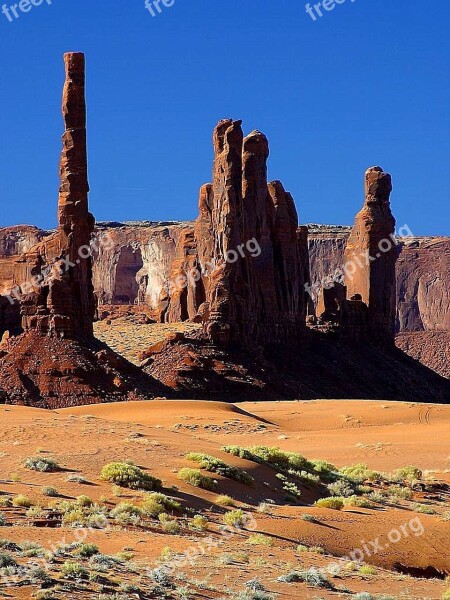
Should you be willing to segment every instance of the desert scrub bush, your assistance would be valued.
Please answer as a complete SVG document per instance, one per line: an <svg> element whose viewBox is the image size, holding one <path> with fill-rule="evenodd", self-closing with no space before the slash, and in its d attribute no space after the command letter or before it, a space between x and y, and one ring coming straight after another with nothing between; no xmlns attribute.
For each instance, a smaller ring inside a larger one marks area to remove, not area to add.
<svg viewBox="0 0 450 600"><path fill-rule="evenodd" d="M374 491L367 495L368 500L374 503L379 504L386 504L387 500L386 496L384 496L381 492L377 491Z"/></svg>
<svg viewBox="0 0 450 600"><path fill-rule="evenodd" d="M94 504L93 500L88 497L89 496L83 495L81 495L77 497L76 502L77 506L84 508L92 507Z"/></svg>
<svg viewBox="0 0 450 600"><path fill-rule="evenodd" d="M138 526L141 522L143 513L142 509L138 507L126 502L122 502L117 505L110 513L111 518L115 519L115 522L122 526L133 525Z"/></svg>
<svg viewBox="0 0 450 600"><path fill-rule="evenodd" d="M100 553L99 552L99 548L95 544L89 543L85 543L75 549L74 554L83 558L90 558L95 555Z"/></svg>
<svg viewBox="0 0 450 600"><path fill-rule="evenodd" d="M257 533L250 535L247 541L248 544L253 545L269 546L273 546L273 539L270 537L266 535L258 533Z"/></svg>
<svg viewBox="0 0 450 600"><path fill-rule="evenodd" d="M374 596L371 594L366 592L363 592L356 594L354 597L355 600L376 600Z"/></svg>
<svg viewBox="0 0 450 600"><path fill-rule="evenodd" d="M442 596L442 600L450 600L450 589L447 589Z"/></svg>
<svg viewBox="0 0 450 600"><path fill-rule="evenodd" d="M129 489L150 491L159 490L162 486L162 481L146 473L141 469L135 465L122 462L113 462L104 466L101 471L100 477L103 481L107 481Z"/></svg>
<svg viewBox="0 0 450 600"><path fill-rule="evenodd" d="M235 502L232 497L231 497L227 495L218 495L215 501L217 505L230 507L235 506Z"/></svg>
<svg viewBox="0 0 450 600"><path fill-rule="evenodd" d="M119 558L112 556L99 553L93 555L89 560L90 567L100 572L105 572L118 566L122 562Z"/></svg>
<svg viewBox="0 0 450 600"><path fill-rule="evenodd" d="M246 521L246 516L243 510L239 509L235 509L237 510L233 510L226 512L223 516L223 521L225 525L236 527L240 528L243 527Z"/></svg>
<svg viewBox="0 0 450 600"><path fill-rule="evenodd" d="M426 505L418 503L417 503L413 505L413 510L418 513L432 515L436 514L436 511L432 508Z"/></svg>
<svg viewBox="0 0 450 600"><path fill-rule="evenodd" d="M39 518L43 516L44 515L44 511L42 507L40 506L31 506L26 512L26 516L30 518Z"/></svg>
<svg viewBox="0 0 450 600"><path fill-rule="evenodd" d="M312 523L316 522L316 520L314 516L310 514L305 513L300 516L301 520Z"/></svg>
<svg viewBox="0 0 450 600"><path fill-rule="evenodd" d="M355 490L344 480L339 480L329 484L328 483L327 488L331 496L349 497L355 495Z"/></svg>
<svg viewBox="0 0 450 600"><path fill-rule="evenodd" d="M87 485L91 483L84 477L80 475L68 475L66 479L67 482L72 483L83 484Z"/></svg>
<svg viewBox="0 0 450 600"><path fill-rule="evenodd" d="M17 544L8 539L0 539L0 549L11 551L15 552L15 551L19 550L19 548Z"/></svg>
<svg viewBox="0 0 450 600"><path fill-rule="evenodd" d="M296 502L301 496L302 492L294 482L290 481L286 476L281 473L277 473L276 476L281 482L283 491L287 493L286 500L289 502Z"/></svg>
<svg viewBox="0 0 450 600"><path fill-rule="evenodd" d="M183 481L195 487L198 487L207 490L213 491L217 489L218 485L217 481L205 475L198 469L186 468L182 468L178 473L178 478Z"/></svg>
<svg viewBox="0 0 450 600"><path fill-rule="evenodd" d="M45 548L38 543L33 541L25 540L18 544L21 556L30 558L33 557L41 557L45 555Z"/></svg>
<svg viewBox="0 0 450 600"><path fill-rule="evenodd" d="M409 483L412 483L418 480L422 479L422 470L414 466L410 465L396 470L391 475L392 480L397 481L405 481Z"/></svg>
<svg viewBox="0 0 450 600"><path fill-rule="evenodd" d="M347 507L370 508L373 508L373 503L369 500L366 498L355 495L352 496L344 498L344 506Z"/></svg>
<svg viewBox="0 0 450 600"><path fill-rule="evenodd" d="M0 568L16 567L17 566L17 562L16 561L10 553L4 552L0 552Z"/></svg>
<svg viewBox="0 0 450 600"><path fill-rule="evenodd" d="M166 533L174 535L181 533L181 528L177 521L170 516L166 513L163 513L158 516L158 520L160 521L163 531Z"/></svg>
<svg viewBox="0 0 450 600"><path fill-rule="evenodd" d="M41 492L44 496L49 497L57 497L60 495L59 494L56 488L46 486L41 489Z"/></svg>
<svg viewBox="0 0 450 600"><path fill-rule="evenodd" d="M194 516L191 520L189 525L191 529L193 529L199 531L206 531L208 528L209 522L207 518L202 515L199 515L199 514Z"/></svg>
<svg viewBox="0 0 450 600"><path fill-rule="evenodd" d="M181 503L173 499L162 493L154 492L156 493L147 494L142 503L142 510L147 516L154 517L158 517L159 514L170 511L181 511Z"/></svg>
<svg viewBox="0 0 450 600"><path fill-rule="evenodd" d="M47 457L29 457L25 459L24 466L28 469L35 471L42 472L55 472L60 470L60 466L58 465L57 461L51 458Z"/></svg>
<svg viewBox="0 0 450 600"><path fill-rule="evenodd" d="M191 461L198 463L200 468L220 475L248 485L254 484L254 479L245 471L239 468L227 464L223 461L213 456L203 453L191 452L186 455L186 458Z"/></svg>
<svg viewBox="0 0 450 600"><path fill-rule="evenodd" d="M370 470L367 464L357 464L355 465L347 466L340 469L339 472L340 475L345 478L352 482L361 484L365 481L374 481L384 479L381 473L376 471Z"/></svg>
<svg viewBox="0 0 450 600"><path fill-rule="evenodd" d="M388 487L388 494L397 498L404 500L411 500L413 497L413 493L411 489L410 488L399 485L393 485Z"/></svg>
<svg viewBox="0 0 450 600"><path fill-rule="evenodd" d="M362 565L358 570L358 574L364 577L365 576L372 576L376 574L377 572L376 568L370 565Z"/></svg>
<svg viewBox="0 0 450 600"><path fill-rule="evenodd" d="M77 527L83 527L87 526L87 518L84 512L81 509L75 510L76 509L67 511L63 515L62 524L66 526Z"/></svg>
<svg viewBox="0 0 450 600"><path fill-rule="evenodd" d="M334 465L326 461L322 460L314 460L310 461L314 468L314 472L318 474L321 480L325 482L331 482L337 480L339 476L338 473L338 468Z"/></svg>
<svg viewBox="0 0 450 600"><path fill-rule="evenodd" d="M321 508L325 508L335 510L342 510L344 506L344 499L339 497L329 497L327 498L323 498L316 501L316 506Z"/></svg>
<svg viewBox="0 0 450 600"><path fill-rule="evenodd" d="M34 504L28 497L22 494L18 494L20 495L15 496L12 501L12 505L15 507L28 508L32 507Z"/></svg>
<svg viewBox="0 0 450 600"><path fill-rule="evenodd" d="M0 507L4 508L9 507L11 506L12 502L11 497L7 496L0 496Z"/></svg>
<svg viewBox="0 0 450 600"><path fill-rule="evenodd" d="M306 471L310 472L314 471L314 465L301 455L297 453L284 451L277 447L273 447L257 446L245 448L237 446L224 446L221 450L232 455L255 462L268 464L277 470L286 471Z"/></svg>
<svg viewBox="0 0 450 600"><path fill-rule="evenodd" d="M292 583L303 582L313 587L320 588L325 588L332 589L332 586L328 580L321 572L314 568L310 568L310 569L302 571L294 571L282 576L278 577L277 581L284 583Z"/></svg>
<svg viewBox="0 0 450 600"><path fill-rule="evenodd" d="M4 527L7 526L7 522L3 514L3 513L0 512L0 527Z"/></svg>
<svg viewBox="0 0 450 600"><path fill-rule="evenodd" d="M79 563L72 561L66 561L61 567L61 573L65 579L70 579L78 581L85 580L89 579L89 571Z"/></svg>
<svg viewBox="0 0 450 600"><path fill-rule="evenodd" d="M441 519L445 522L446 522L450 521L450 511L447 511L442 514Z"/></svg>

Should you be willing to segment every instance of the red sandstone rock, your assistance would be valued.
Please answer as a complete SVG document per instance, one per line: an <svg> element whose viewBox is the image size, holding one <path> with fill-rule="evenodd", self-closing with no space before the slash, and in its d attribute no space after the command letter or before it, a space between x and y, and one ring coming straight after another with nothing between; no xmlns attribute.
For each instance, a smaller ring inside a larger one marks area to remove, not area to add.
<svg viewBox="0 0 450 600"><path fill-rule="evenodd" d="M0 359L0 398L2 402L54 408L83 404L142 398L149 395L161 395L163 388L93 338L94 300L90 251L90 243L95 221L88 210L87 156L86 151L86 111L84 93L84 55L65 54L66 78L63 97L63 113L65 124L61 162L61 183L58 207L58 229L22 254L10 257L7 266L9 287L19 288L22 293L19 297L24 333L3 343ZM12 305L8 298L0 295L0 335L12 329L9 311L17 309L17 302ZM9 254L18 250L6 244Z"/></svg>
<svg viewBox="0 0 450 600"><path fill-rule="evenodd" d="M393 339L395 332L396 304L396 289L395 268L398 255L398 250L394 241L395 221L390 208L390 194L392 190L391 176L378 167L373 167L365 173L365 188L366 196L364 206L355 219L355 224L347 242L344 258L347 267L345 279L349 298L359 294L368 308L368 323L371 336ZM350 272L349 265L353 265Z"/></svg>
<svg viewBox="0 0 450 600"><path fill-rule="evenodd" d="M260 132L254 131L244 139L240 121L222 120L214 130L214 150L213 183L201 189L199 206L200 214L195 226L195 235L200 265L203 271L212 268L208 277L204 278L205 300L205 332L212 341L219 344L235 343L254 346L261 343L287 341L298 336L305 326L306 307L304 285L308 278L306 231L298 238L298 217L292 197L284 189L280 182L267 183L267 160L270 153L267 138Z"/></svg>

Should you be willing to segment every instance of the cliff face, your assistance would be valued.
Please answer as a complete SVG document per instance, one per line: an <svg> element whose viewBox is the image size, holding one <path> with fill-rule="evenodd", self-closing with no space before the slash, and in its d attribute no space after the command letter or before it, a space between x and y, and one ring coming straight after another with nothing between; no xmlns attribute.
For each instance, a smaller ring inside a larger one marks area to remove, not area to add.
<svg viewBox="0 0 450 600"><path fill-rule="evenodd" d="M144 303L154 310L161 308L161 301L167 281L171 279L177 270L175 262L177 249L184 247L188 264L191 249L181 241L193 233L194 223L173 222L161 223L140 222L136 223L99 223L96 231L107 237L104 244L94 250L93 263L93 278L95 294L101 304L125 304ZM415 237L400 239L399 256L396 267L397 296L398 300L396 322L397 332L431 331L450 331L450 237ZM319 288L329 282L336 270L344 265L344 250L350 231L349 227L314 226L309 226L308 244L311 269L311 293L315 307L319 300ZM49 233L30 226L0 227L0 294L10 287L13 280L18 283L13 266L18 258L38 242L48 237ZM6 305L9 314L18 314ZM194 311L193 307L189 310L191 318Z"/></svg>
<svg viewBox="0 0 450 600"><path fill-rule="evenodd" d="M399 238L399 258L396 265L397 303L396 322L397 332L431 331L450 331L450 237L413 237L415 238ZM316 306L319 300L317 292L344 263L344 252L349 232L347 228L320 227L314 226L309 234L309 247L312 281L311 287L315 296L314 302Z"/></svg>

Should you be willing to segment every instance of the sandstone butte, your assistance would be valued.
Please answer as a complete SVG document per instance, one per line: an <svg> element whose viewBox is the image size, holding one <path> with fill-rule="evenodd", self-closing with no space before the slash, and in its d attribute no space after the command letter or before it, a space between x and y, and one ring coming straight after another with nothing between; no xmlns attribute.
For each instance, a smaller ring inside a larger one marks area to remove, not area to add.
<svg viewBox="0 0 450 600"><path fill-rule="evenodd" d="M195 223L162 223L155 225L96 224L89 211L86 140L85 63L83 53L65 54L66 77L63 94L64 135L60 167L58 226L54 232L44 232L32 227L12 227L0 229L0 334L4 337L0 351L0 397L6 402L52 407L159 396L220 399L345 397L420 400L449 400L449 381L394 347L396 331L433 330L440 318L443 333L448 331L448 267L448 241L443 238L444 258L433 255L433 244L406 240L380 253L380 243L394 235L395 221L390 208L391 176L376 166L365 173L365 200L351 230L309 232L307 227L300 226L294 200L279 181L267 181L268 139L257 130L244 137L241 121L222 119L214 130L212 182L200 188L199 215ZM202 325L199 333L175 336L144 351L140 370L94 338L93 323L103 304L128 304L146 306L156 321L174 323L191 320ZM332 268L366 254L376 259L361 262L353 275L320 288L313 298L305 291ZM433 281L433 309L427 312L430 285L423 285L433 260L442 269ZM95 234L93 258L79 253L90 245ZM106 232L111 239L107 246L98 242ZM412 343L405 346L418 359ZM7 296L12 294L18 298L12 305ZM31 289L24 283L39 279Z"/></svg>

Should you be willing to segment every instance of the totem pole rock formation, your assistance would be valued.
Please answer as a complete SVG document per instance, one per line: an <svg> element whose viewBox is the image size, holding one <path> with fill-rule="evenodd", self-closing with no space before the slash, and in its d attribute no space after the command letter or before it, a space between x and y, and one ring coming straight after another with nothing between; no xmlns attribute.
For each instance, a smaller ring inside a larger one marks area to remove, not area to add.
<svg viewBox="0 0 450 600"><path fill-rule="evenodd" d="M395 220L391 212L390 197L392 186L391 176L378 167L372 167L365 173L365 204L356 217L353 229L348 240L344 256L344 261L347 267L345 282L349 299L363 302L367 307L368 328L371 335L384 340L394 340L396 319L396 263L399 252L394 236L395 230Z"/></svg>
<svg viewBox="0 0 450 600"><path fill-rule="evenodd" d="M93 335L93 322L95 307L92 283L92 270L90 244L95 222L88 209L88 195L86 131L85 76L85 59L82 53L69 53L64 56L66 76L63 93L62 109L65 128L60 166L60 186L58 208L58 230L51 238L34 247L25 257L28 267L24 273L25 281L36 281L31 292L21 298L22 325L25 332L34 330L45 334L69 338Z"/></svg>
<svg viewBox="0 0 450 600"><path fill-rule="evenodd" d="M195 233L199 263L202 271L207 273L203 280L205 298L204 329L208 337L218 345L233 343L255 346L259 343L281 342L296 338L305 327L306 304L304 285L308 270L304 263L307 256L307 235L297 235L298 219L292 196L286 192L280 182L267 183L267 160L269 156L268 138L256 130L244 138L240 121L221 120L213 132L214 149L213 182L201 188L199 205L200 215L195 225Z"/></svg>
<svg viewBox="0 0 450 600"><path fill-rule="evenodd" d="M0 296L0 326L2 319L7 325L0 350L0 401L50 408L58 408L75 405L140 398L160 392L161 387L107 347L94 339L93 332L95 305L92 281L91 238L94 228L94 219L88 209L88 194L86 136L85 73L84 54L70 53L64 56L66 75L62 105L65 128L60 166L61 183L59 193L57 230L2 267L7 276L8 286L17 290L16 303L11 304L8 298ZM12 332L13 311L20 305L23 332Z"/></svg>

